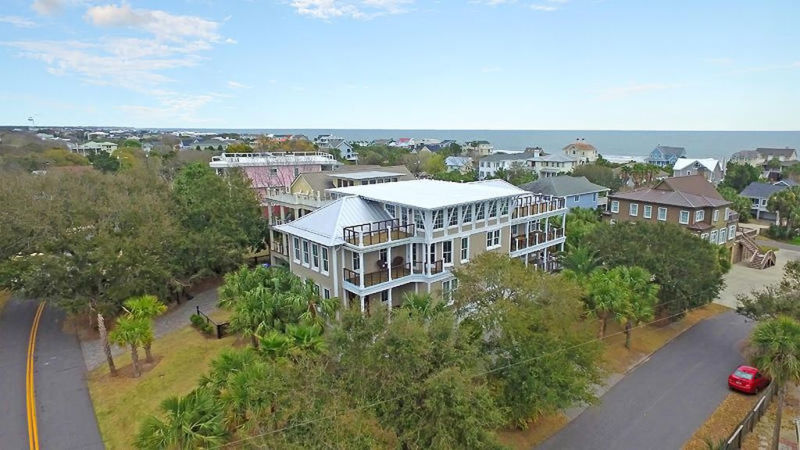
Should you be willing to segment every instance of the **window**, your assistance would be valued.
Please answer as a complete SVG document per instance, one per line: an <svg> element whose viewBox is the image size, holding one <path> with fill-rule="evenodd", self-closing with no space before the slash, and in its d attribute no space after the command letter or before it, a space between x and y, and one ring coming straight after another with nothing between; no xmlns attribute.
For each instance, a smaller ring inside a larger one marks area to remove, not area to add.
<svg viewBox="0 0 800 450"><path fill-rule="evenodd" d="M710 232L710 242L715 243L717 242L717 231L715 230Z"/></svg>
<svg viewBox="0 0 800 450"><path fill-rule="evenodd" d="M679 223L682 224L688 224L689 222L689 218L690 214L689 211L683 210L680 211Z"/></svg>
<svg viewBox="0 0 800 450"><path fill-rule="evenodd" d="M489 205L488 214L490 218L493 218L497 216L497 202L493 201L489 203Z"/></svg>
<svg viewBox="0 0 800 450"><path fill-rule="evenodd" d="M636 203L631 203L629 206L629 215L632 216L637 216L638 214L638 206L640 206Z"/></svg>
<svg viewBox="0 0 800 450"><path fill-rule="evenodd" d="M424 223L422 213L418 210L414 210L414 215L415 227L419 230L424 230Z"/></svg>
<svg viewBox="0 0 800 450"><path fill-rule="evenodd" d="M322 247L321 252L322 250L322 272L324 273L328 273L329 271L329 263L328 248L326 247Z"/></svg>
<svg viewBox="0 0 800 450"><path fill-rule="evenodd" d="M301 249L300 248L300 240L296 237L293 238L294 248L294 258L295 262L300 262L301 255L300 254Z"/></svg>
<svg viewBox="0 0 800 450"><path fill-rule="evenodd" d="M387 212L391 217L396 218L396 207L395 205L387 204L385 206L386 213Z"/></svg>
<svg viewBox="0 0 800 450"><path fill-rule="evenodd" d="M712 217L712 222L717 222L719 218L719 210L714 209Z"/></svg>
<svg viewBox="0 0 800 450"><path fill-rule="evenodd" d="M509 206L509 201L506 199L505 199L501 201L501 207L500 214L502 215L506 215L508 214Z"/></svg>
<svg viewBox="0 0 800 450"><path fill-rule="evenodd" d="M596 202L598 198L598 194L597 193L593 193L592 201L595 202Z"/></svg>
<svg viewBox="0 0 800 450"><path fill-rule="evenodd" d="M645 205L644 207L643 216L644 218L649 219L652 217L652 206L650 205Z"/></svg>
<svg viewBox="0 0 800 450"><path fill-rule="evenodd" d="M294 170L294 175L296 178L299 174L300 173L299 168L295 167Z"/></svg>
<svg viewBox="0 0 800 450"><path fill-rule="evenodd" d="M467 237L462 237L461 240L461 262L467 262L469 259L469 238Z"/></svg>
<svg viewBox="0 0 800 450"><path fill-rule="evenodd" d="M312 244L312 267L316 270L320 269L319 268L319 248L318 244Z"/></svg>
<svg viewBox="0 0 800 450"><path fill-rule="evenodd" d="M357 270L356 271L360 270L360 258L358 253L354 252L352 252L352 264L353 270Z"/></svg>
<svg viewBox="0 0 800 450"><path fill-rule="evenodd" d="M302 244L303 244L303 264L308 265L309 263L309 242L304 240Z"/></svg>
<svg viewBox="0 0 800 450"><path fill-rule="evenodd" d="M665 207L659 207L658 210L658 220L662 221L666 221L667 219L667 208Z"/></svg>
<svg viewBox="0 0 800 450"><path fill-rule="evenodd" d="M276 176L278 172L277 169L278 168L271 168L270 170L270 174L274 176Z"/></svg>
<svg viewBox="0 0 800 450"><path fill-rule="evenodd" d="M430 244L429 249L429 263L433 264L435 262L436 258L436 249L435 244Z"/></svg>
<svg viewBox="0 0 800 450"><path fill-rule="evenodd" d="M387 257L388 253L386 248L379 250L379 261L383 261L385 266L388 261L387 262Z"/></svg>
<svg viewBox="0 0 800 450"><path fill-rule="evenodd" d="M433 227L434 230L441 229L443 226L443 220L444 210L437 210L433 212L434 216L434 220Z"/></svg>
<svg viewBox="0 0 800 450"><path fill-rule="evenodd" d="M578 195L574 195L572 198L573 202L577 203L578 202L580 201L580 196Z"/></svg>
<svg viewBox="0 0 800 450"><path fill-rule="evenodd" d="M727 239L727 229L725 228L723 228L719 230L719 239L718 243L721 244L725 243Z"/></svg>
<svg viewBox="0 0 800 450"><path fill-rule="evenodd" d="M473 205L469 204L471 205L466 205L462 206L463 222L464 224L468 223L472 221L472 211Z"/></svg>
<svg viewBox="0 0 800 450"><path fill-rule="evenodd" d="M326 299L331 299L330 290L326 288L323 288L323 298Z"/></svg>
<svg viewBox="0 0 800 450"><path fill-rule="evenodd" d="M476 206L476 220L483 220L485 216L485 212L484 207L485 207L484 203L478 203Z"/></svg>
<svg viewBox="0 0 800 450"><path fill-rule="evenodd" d="M453 264L453 245L452 241L442 241L442 256L444 264Z"/></svg>
<svg viewBox="0 0 800 450"><path fill-rule="evenodd" d="M698 210L696 211L695 212L695 220L694 218L695 223L700 222L702 222L704 219L704 210Z"/></svg>
<svg viewBox="0 0 800 450"><path fill-rule="evenodd" d="M728 240L733 240L735 237L736 229L736 225L730 225L728 228Z"/></svg>
<svg viewBox="0 0 800 450"><path fill-rule="evenodd" d="M611 203L611 212L614 213L618 213L619 211L619 201L615 200L612 200Z"/></svg>
<svg viewBox="0 0 800 450"><path fill-rule="evenodd" d="M500 246L500 230L495 230L487 232L487 240L486 238L487 249L495 248Z"/></svg>
<svg viewBox="0 0 800 450"><path fill-rule="evenodd" d="M448 304L452 302L453 298L453 294L457 288L458 284L458 279L452 279L448 280L442 282L442 299L448 303Z"/></svg>
<svg viewBox="0 0 800 450"><path fill-rule="evenodd" d="M458 211L456 207L450 207L452 208L447 208L448 220L448 226L457 226L458 224Z"/></svg>

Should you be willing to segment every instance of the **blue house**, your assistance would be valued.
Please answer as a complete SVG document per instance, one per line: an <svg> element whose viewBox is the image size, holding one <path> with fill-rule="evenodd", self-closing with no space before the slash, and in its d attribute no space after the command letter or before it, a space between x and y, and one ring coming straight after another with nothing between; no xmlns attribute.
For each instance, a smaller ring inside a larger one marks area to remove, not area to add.
<svg viewBox="0 0 800 450"><path fill-rule="evenodd" d="M520 188L533 193L549 195L564 198L566 203L567 208L577 208L575 207L590 209L605 208L609 188L589 182L585 177L565 176L546 177L520 186Z"/></svg>
<svg viewBox="0 0 800 450"><path fill-rule="evenodd" d="M655 149L653 149L646 160L647 163L662 167L673 167L678 158L686 157L685 147L675 147L658 145Z"/></svg>

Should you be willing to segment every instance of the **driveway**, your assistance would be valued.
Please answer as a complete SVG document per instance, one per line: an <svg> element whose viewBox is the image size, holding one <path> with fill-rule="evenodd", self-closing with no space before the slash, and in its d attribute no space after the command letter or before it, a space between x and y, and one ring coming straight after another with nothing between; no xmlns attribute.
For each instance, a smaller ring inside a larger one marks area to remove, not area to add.
<svg viewBox="0 0 800 450"><path fill-rule="evenodd" d="M784 267L788 261L800 259L800 251L791 249L797 247L790 244L778 243L771 241L765 241L765 245L777 246L779 244L785 247L776 252L776 266L764 269L757 269L751 268L742 263L733 265L731 269L725 276L726 285L715 302L734 309L738 306L737 295L749 295L753 290L758 290L770 285L777 283L782 279Z"/></svg>
<svg viewBox="0 0 800 450"><path fill-rule="evenodd" d="M49 306L44 310L38 330L34 367L34 378L38 431L40 447L44 449L91 450L104 448L97 425L85 378L86 370L77 336L62 332L63 312ZM0 418L0 448L23 449L28 448L28 437L25 395L25 376L28 340L37 303L13 298L6 306L0 318L0 396Z"/></svg>
<svg viewBox="0 0 800 450"><path fill-rule="evenodd" d="M672 450L681 447L716 408L728 393L726 379L731 370L744 361L737 347L749 334L753 324L733 312L727 312L697 324L655 353L649 360L619 382L600 399L598 404L589 408L558 433L537 448L549 450L608 449L623 450Z"/></svg>

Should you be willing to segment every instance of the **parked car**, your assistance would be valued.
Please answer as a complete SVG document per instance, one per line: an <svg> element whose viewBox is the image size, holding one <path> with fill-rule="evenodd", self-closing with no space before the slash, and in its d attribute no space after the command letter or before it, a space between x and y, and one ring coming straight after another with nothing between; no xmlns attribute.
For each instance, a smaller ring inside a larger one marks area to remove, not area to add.
<svg viewBox="0 0 800 450"><path fill-rule="evenodd" d="M728 378L728 384L730 388L746 393L756 394L763 389L769 384L770 380L767 376L763 375L758 369L750 366L742 365L737 368Z"/></svg>

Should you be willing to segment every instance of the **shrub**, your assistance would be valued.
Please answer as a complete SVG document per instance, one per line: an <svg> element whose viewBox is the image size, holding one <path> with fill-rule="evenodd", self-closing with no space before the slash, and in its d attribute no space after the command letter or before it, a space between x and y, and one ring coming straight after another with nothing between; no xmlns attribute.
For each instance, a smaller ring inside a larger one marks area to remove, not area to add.
<svg viewBox="0 0 800 450"><path fill-rule="evenodd" d="M213 325L206 320L206 318L198 314L191 314L190 321L193 326L200 331L206 334L213 334L214 330Z"/></svg>

